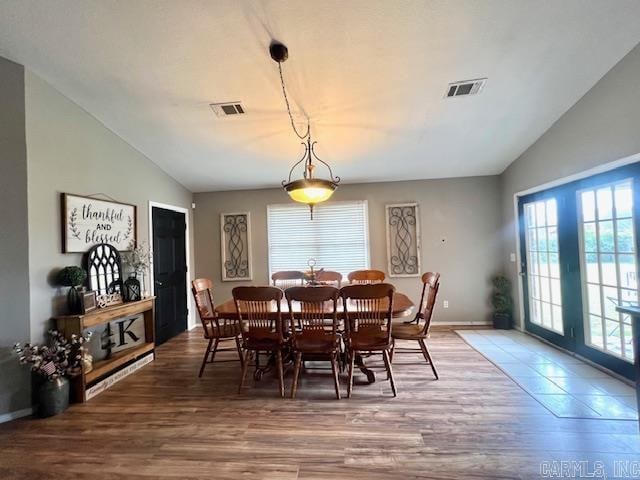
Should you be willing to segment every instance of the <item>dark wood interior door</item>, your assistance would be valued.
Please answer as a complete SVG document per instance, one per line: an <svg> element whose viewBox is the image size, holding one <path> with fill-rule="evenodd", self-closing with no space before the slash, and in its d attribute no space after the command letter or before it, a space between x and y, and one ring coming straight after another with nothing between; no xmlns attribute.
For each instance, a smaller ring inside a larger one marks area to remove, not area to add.
<svg viewBox="0 0 640 480"><path fill-rule="evenodd" d="M187 271L185 238L186 224L185 214L153 206L152 213L153 237L153 254L154 290L156 297L155 321L156 333L156 344L161 344L187 329L187 312L186 275Z"/></svg>

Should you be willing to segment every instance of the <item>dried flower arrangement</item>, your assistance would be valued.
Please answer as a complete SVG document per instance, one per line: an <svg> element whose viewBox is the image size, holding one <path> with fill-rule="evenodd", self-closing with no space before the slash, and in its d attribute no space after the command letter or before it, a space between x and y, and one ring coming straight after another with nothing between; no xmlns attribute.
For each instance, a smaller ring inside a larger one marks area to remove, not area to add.
<svg viewBox="0 0 640 480"><path fill-rule="evenodd" d="M140 242L136 247L131 241L130 247L130 251L124 252L122 254L122 259L123 263L136 273L143 273L149 269L152 259L150 248L145 242Z"/></svg>
<svg viewBox="0 0 640 480"><path fill-rule="evenodd" d="M31 370L51 382L60 377L68 376L72 377L78 375L81 371L82 357L85 350L84 345L91 337L90 332L85 335L72 335L70 339L66 338L62 332L55 330L49 330L50 341L48 345L36 345L15 343L14 349L21 364L31 364Z"/></svg>

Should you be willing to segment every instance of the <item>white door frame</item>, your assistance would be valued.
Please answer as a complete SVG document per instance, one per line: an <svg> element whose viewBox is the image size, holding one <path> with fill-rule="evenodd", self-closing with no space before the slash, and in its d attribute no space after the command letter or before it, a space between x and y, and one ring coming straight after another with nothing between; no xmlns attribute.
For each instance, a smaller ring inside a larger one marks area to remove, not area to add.
<svg viewBox="0 0 640 480"><path fill-rule="evenodd" d="M187 269L186 274L186 297L188 310L187 321L187 331L195 327L195 322L193 318L193 308L191 300L190 281L190 235L189 237L190 227L189 210L185 208L153 201L148 201L148 208L149 247L152 257L150 264L150 282L151 286L150 293L155 296L154 266L153 263L153 208L156 207L184 214L186 226L185 233L185 249Z"/></svg>

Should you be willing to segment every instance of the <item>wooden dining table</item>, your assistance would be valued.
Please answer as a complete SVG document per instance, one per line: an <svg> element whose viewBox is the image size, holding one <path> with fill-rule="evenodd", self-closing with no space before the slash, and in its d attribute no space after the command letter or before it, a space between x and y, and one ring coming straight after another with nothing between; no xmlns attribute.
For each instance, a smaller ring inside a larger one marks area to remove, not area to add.
<svg viewBox="0 0 640 480"><path fill-rule="evenodd" d="M395 291L393 296L392 311L393 318L401 318L410 316L414 307L414 303L404 294ZM238 315L233 298L215 307L217 313L220 319L238 320ZM356 364L362 373L366 375L368 383L375 383L375 375L373 371L367 368L362 358L359 354L356 358ZM280 305L281 316L283 320L289 319L289 309L287 301L283 299ZM266 368L257 368L254 377L259 380L263 373L272 366L273 361L271 360ZM342 300L339 300L337 305L338 319L344 318L344 310ZM267 315L275 319L277 316L277 305L272 301L271 310ZM325 313L325 318L330 319L333 315L333 308L329 304ZM299 312L300 304L293 301L292 306L295 313ZM385 311L380 313L386 313L386 309Z"/></svg>

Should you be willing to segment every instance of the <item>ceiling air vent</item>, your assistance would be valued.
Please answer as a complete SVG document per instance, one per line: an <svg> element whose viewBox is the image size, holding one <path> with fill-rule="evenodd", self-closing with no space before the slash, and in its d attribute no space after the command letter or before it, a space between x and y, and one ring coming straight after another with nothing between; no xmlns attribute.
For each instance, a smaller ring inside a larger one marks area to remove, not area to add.
<svg viewBox="0 0 640 480"><path fill-rule="evenodd" d="M216 115L216 116L221 117L234 116L241 115L246 113L244 108L240 102L227 102L223 103L216 103L210 104L210 106Z"/></svg>
<svg viewBox="0 0 640 480"><path fill-rule="evenodd" d="M452 83L449 84L447 91L444 98L452 97L472 95L479 93L485 85L487 78L482 78L480 79L468 80Z"/></svg>

